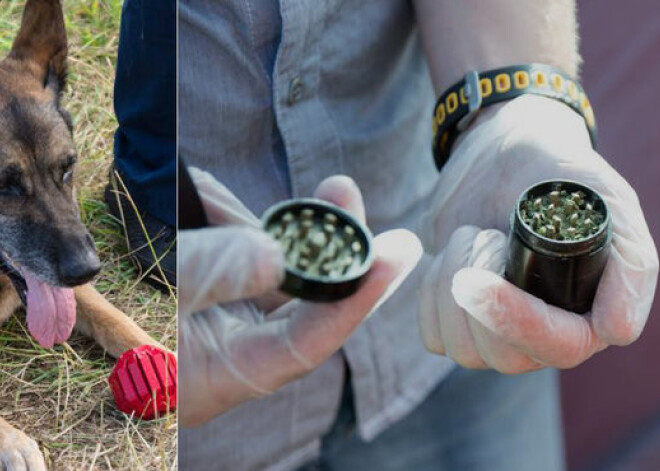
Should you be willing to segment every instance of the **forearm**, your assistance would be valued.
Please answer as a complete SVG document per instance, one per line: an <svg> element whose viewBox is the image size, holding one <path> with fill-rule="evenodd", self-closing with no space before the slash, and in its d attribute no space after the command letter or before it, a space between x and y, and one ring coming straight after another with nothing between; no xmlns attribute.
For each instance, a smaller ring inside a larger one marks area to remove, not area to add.
<svg viewBox="0 0 660 471"><path fill-rule="evenodd" d="M537 62L553 65L572 75L577 75L580 63L575 0L414 0L418 22L428 59L435 90L439 94L461 78L469 70L481 71L515 64Z"/></svg>

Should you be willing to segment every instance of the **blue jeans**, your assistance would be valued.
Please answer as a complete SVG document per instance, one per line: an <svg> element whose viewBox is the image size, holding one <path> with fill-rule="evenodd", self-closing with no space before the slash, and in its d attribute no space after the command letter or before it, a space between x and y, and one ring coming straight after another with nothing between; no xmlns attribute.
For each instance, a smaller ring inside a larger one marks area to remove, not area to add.
<svg viewBox="0 0 660 471"><path fill-rule="evenodd" d="M119 126L115 134L114 153L116 167L138 207L173 227L176 222L176 0L126 0L123 6L115 85L114 104Z"/></svg>
<svg viewBox="0 0 660 471"><path fill-rule="evenodd" d="M560 415L557 371L547 370L516 376L508 376L489 371L474 371L457 368L425 401L417 410L369 443L362 442L354 430L354 418L350 387L346 388L337 420L323 441L321 459L304 467L299 471L372 471L559 471L565 469Z"/></svg>

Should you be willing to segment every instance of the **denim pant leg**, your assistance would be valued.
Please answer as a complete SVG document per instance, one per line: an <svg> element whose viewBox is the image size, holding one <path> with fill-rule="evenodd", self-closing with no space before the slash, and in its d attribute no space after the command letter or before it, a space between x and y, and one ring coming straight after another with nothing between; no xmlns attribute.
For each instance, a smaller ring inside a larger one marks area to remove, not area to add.
<svg viewBox="0 0 660 471"><path fill-rule="evenodd" d="M126 0L123 5L115 87L114 104L119 126L115 134L115 164L138 207L164 222L174 226L176 222L176 12L176 0Z"/></svg>
<svg viewBox="0 0 660 471"><path fill-rule="evenodd" d="M323 443L321 459L303 470L344 471L537 471L560 471L565 468L559 403L558 374L553 369L517 376L501 375L491 371L473 371L457 368L412 414L383 433L370 443L364 443L356 436L350 394L345 394L337 421Z"/></svg>

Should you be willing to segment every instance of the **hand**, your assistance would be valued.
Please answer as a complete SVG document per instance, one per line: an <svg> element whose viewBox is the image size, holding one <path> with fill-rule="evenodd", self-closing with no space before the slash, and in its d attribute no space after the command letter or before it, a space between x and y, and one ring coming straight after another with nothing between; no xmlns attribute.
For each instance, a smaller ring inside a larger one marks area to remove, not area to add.
<svg viewBox="0 0 660 471"><path fill-rule="evenodd" d="M452 157L441 173L432 209L423 217L421 231L426 249L437 255L426 277L421 293L420 325L425 345L430 351L447 356L466 368L492 368L505 373L520 373L548 366L562 368L574 367L609 345L627 345L638 338L646 322L653 299L658 272L657 253L634 190L591 146L585 126L580 116L561 103L543 97L525 96L484 112L456 144ZM612 250L590 313L580 316L547 304L502 279L505 264L510 214L519 195L528 186L545 179L572 179L590 186L603 196L611 211L613 222Z"/></svg>
<svg viewBox="0 0 660 471"><path fill-rule="evenodd" d="M208 174L192 169L191 176L198 189L210 223L216 227L194 231L181 231L179 268L180 394L179 418L182 426L196 426L250 399L264 396L318 367L341 347L366 316L396 288L414 267L421 256L421 245L413 234L402 230L390 231L374 238L376 258L374 264L357 294L336 303L322 304L291 300L272 310L263 308L281 282L284 274L284 261L279 244L257 228L259 222L229 191ZM341 206L360 220L365 220L361 195L354 182L346 177L331 177L320 184L315 196Z"/></svg>

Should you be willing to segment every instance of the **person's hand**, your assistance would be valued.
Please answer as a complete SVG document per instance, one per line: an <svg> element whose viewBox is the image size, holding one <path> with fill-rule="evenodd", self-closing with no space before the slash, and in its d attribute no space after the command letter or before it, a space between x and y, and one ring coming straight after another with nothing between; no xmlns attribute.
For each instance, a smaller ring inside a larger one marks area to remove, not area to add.
<svg viewBox="0 0 660 471"><path fill-rule="evenodd" d="M658 273L657 253L634 190L591 146L582 118L565 105L543 97L525 96L485 112L458 141L451 158L441 173L432 209L422 218L421 231L425 249L437 255L425 279L421 292L420 326L425 346L432 352L445 355L466 368L492 368L505 373L520 373L548 366L562 368L574 367L609 345L627 345L638 338L646 322L653 299ZM612 214L613 232L611 253L590 313L581 316L547 304L502 279L505 264L510 214L519 195L527 187L546 179L572 179L592 187L605 199Z"/></svg>
<svg viewBox="0 0 660 471"><path fill-rule="evenodd" d="M284 260L279 244L258 228L258 220L222 185L209 174L191 168L191 176L200 194L212 228L181 232L179 247L179 331L180 387L179 420L184 427L198 425L250 399L268 395L287 383L315 369L340 348L368 314L394 290L412 270L421 256L421 244L412 233L402 230L389 231L374 238L375 263L357 293L336 303L318 304L279 298L279 306L269 312L262 307L273 304L273 293L282 281L284 274ZM364 222L365 215L360 192L352 179L339 176L326 179L317 189L315 196L342 207Z"/></svg>

